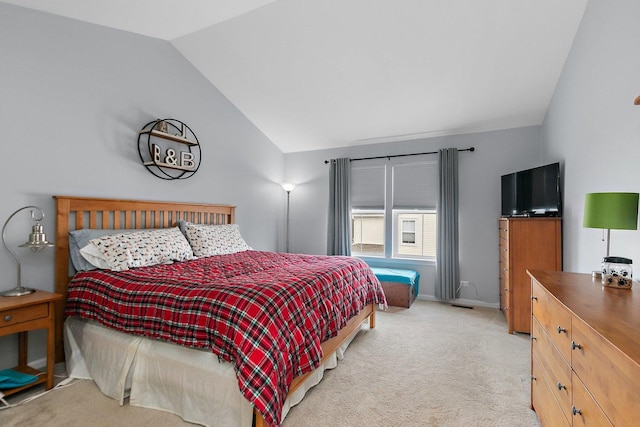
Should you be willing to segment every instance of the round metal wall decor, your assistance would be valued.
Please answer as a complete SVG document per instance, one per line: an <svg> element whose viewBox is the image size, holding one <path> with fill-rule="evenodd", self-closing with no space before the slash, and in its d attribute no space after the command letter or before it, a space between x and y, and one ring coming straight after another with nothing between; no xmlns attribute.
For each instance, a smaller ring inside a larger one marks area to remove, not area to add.
<svg viewBox="0 0 640 427"><path fill-rule="evenodd" d="M146 124L139 133L138 140L138 149L140 158L143 164L153 175L166 180L185 179L193 176L200 166L201 158L201 148L195 133L185 123L175 119L157 119Z"/></svg>

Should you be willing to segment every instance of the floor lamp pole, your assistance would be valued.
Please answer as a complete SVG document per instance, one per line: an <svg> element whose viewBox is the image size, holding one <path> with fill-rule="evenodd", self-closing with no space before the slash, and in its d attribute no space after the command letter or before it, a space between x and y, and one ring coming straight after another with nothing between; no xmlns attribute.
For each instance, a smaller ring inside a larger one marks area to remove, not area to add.
<svg viewBox="0 0 640 427"><path fill-rule="evenodd" d="M286 246L285 250L288 254L289 250L289 217L290 197L290 192L292 191L288 190L290 191L286 191L287 195L287 201L286 222Z"/></svg>

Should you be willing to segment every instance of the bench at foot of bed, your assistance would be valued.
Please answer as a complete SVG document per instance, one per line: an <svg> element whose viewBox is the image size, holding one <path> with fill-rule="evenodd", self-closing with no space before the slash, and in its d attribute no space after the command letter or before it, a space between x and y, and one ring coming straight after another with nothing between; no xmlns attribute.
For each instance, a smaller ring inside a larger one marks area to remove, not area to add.
<svg viewBox="0 0 640 427"><path fill-rule="evenodd" d="M372 267L373 272L381 283L389 306L393 306L409 308L415 299L418 293L419 279L419 273L413 270L403 269L396 269L377 267Z"/></svg>

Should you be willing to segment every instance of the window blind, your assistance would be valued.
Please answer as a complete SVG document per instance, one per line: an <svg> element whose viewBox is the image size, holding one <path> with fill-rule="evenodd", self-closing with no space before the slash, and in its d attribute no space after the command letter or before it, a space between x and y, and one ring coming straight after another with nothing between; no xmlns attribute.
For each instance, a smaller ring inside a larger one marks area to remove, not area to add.
<svg viewBox="0 0 640 427"><path fill-rule="evenodd" d="M437 161L414 162L398 164L394 165L392 169L392 203L393 209L436 209L438 190L438 166Z"/></svg>
<svg viewBox="0 0 640 427"><path fill-rule="evenodd" d="M375 166L356 167L352 166L351 187L352 208L356 209L384 209L385 203L385 165Z"/></svg>

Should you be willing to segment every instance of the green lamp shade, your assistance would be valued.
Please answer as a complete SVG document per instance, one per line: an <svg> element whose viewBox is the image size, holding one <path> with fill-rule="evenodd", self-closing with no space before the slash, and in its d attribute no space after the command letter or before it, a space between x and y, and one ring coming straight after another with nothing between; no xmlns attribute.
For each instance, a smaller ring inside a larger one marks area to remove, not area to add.
<svg viewBox="0 0 640 427"><path fill-rule="evenodd" d="M583 227L591 228L636 230L638 221L638 209L639 193L628 193L614 192L612 193L590 193L586 194L585 199Z"/></svg>

